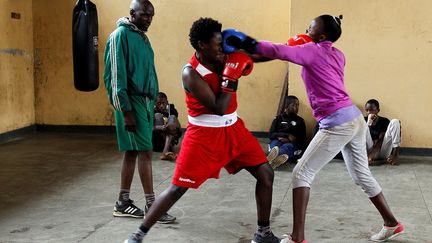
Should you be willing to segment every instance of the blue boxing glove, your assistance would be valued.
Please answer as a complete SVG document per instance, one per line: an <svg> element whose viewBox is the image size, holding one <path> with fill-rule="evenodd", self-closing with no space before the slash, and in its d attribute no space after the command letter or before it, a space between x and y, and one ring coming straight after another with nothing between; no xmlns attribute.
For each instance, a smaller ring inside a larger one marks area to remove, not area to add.
<svg viewBox="0 0 432 243"><path fill-rule="evenodd" d="M234 52L241 47L241 43L245 40L246 36L247 35L234 29L227 29L222 32L222 37L223 41L222 44L223 52L229 54Z"/></svg>
<svg viewBox="0 0 432 243"><path fill-rule="evenodd" d="M222 44L223 52L226 53L232 53L238 50L238 49L242 49L251 54L255 53L256 46L258 43L256 40L246 35L245 33L238 31L234 29L227 29L222 32L222 39L223 37Z"/></svg>

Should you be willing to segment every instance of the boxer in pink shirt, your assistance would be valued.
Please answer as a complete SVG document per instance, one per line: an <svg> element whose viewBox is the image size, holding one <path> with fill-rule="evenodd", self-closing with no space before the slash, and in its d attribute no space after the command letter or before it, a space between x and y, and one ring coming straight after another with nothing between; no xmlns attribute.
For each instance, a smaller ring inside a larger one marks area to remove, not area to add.
<svg viewBox="0 0 432 243"><path fill-rule="evenodd" d="M381 231L369 238L373 241L385 241L404 232L404 227L395 217L387 204L381 188L369 170L366 146L366 138L367 126L361 112L351 101L344 84L345 55L338 49L332 46L341 36L341 18L328 15L321 15L312 21L306 33L313 41L302 45L291 46L263 41L259 42L243 33L234 30L230 30L223 33L223 49L227 52L243 49L251 54L255 54L268 60L277 59L288 61L302 66L302 75L313 114L318 123L320 128L294 169L292 177L293 191L293 230L282 242L306 242L304 233L307 204L309 200L310 187L317 173L341 150L348 170L353 180L368 196L379 212L383 219L384 223Z"/></svg>

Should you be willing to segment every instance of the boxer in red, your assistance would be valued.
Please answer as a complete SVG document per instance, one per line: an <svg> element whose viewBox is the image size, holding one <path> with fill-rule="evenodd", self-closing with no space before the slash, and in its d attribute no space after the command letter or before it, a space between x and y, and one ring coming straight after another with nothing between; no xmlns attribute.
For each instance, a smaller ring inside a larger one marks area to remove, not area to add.
<svg viewBox="0 0 432 243"><path fill-rule="evenodd" d="M239 78L249 74L253 67L253 62L247 54L237 52L227 55L222 52L222 46L221 23L209 18L201 18L193 23L189 36L191 44L195 50L188 64L183 68L182 79L188 111L188 125L177 160L176 167L172 183L156 200L145 217L143 223L135 233L131 234L125 243L140 243L160 216L171 208L177 200L181 198L189 188L197 188L209 178L219 178L220 169L224 168L233 175L243 169L247 170L257 180L255 194L257 209L258 226L251 243L279 243L280 239L273 235L269 221L271 209L274 172L267 162L267 158L257 140L245 126L243 122L237 115L237 105L236 92Z"/></svg>

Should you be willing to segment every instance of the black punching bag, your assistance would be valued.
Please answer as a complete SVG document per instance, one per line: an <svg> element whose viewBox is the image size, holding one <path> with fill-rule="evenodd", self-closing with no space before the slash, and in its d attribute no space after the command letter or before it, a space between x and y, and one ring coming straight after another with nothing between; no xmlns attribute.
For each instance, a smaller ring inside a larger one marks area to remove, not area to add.
<svg viewBox="0 0 432 243"><path fill-rule="evenodd" d="M89 0L78 0L73 10L73 24L72 28L73 34L73 54L74 76L74 85L77 90L82 91L93 91L97 89L99 85L98 48L98 22L96 5Z"/></svg>

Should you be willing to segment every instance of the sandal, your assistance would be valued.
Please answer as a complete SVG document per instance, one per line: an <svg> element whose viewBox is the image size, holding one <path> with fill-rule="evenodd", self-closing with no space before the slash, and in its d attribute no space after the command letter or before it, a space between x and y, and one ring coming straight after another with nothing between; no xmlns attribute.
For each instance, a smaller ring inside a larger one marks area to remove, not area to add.
<svg viewBox="0 0 432 243"><path fill-rule="evenodd" d="M162 154L160 157L161 160L167 160L172 161L176 159L177 157L178 156L174 153L172 152L169 152Z"/></svg>

